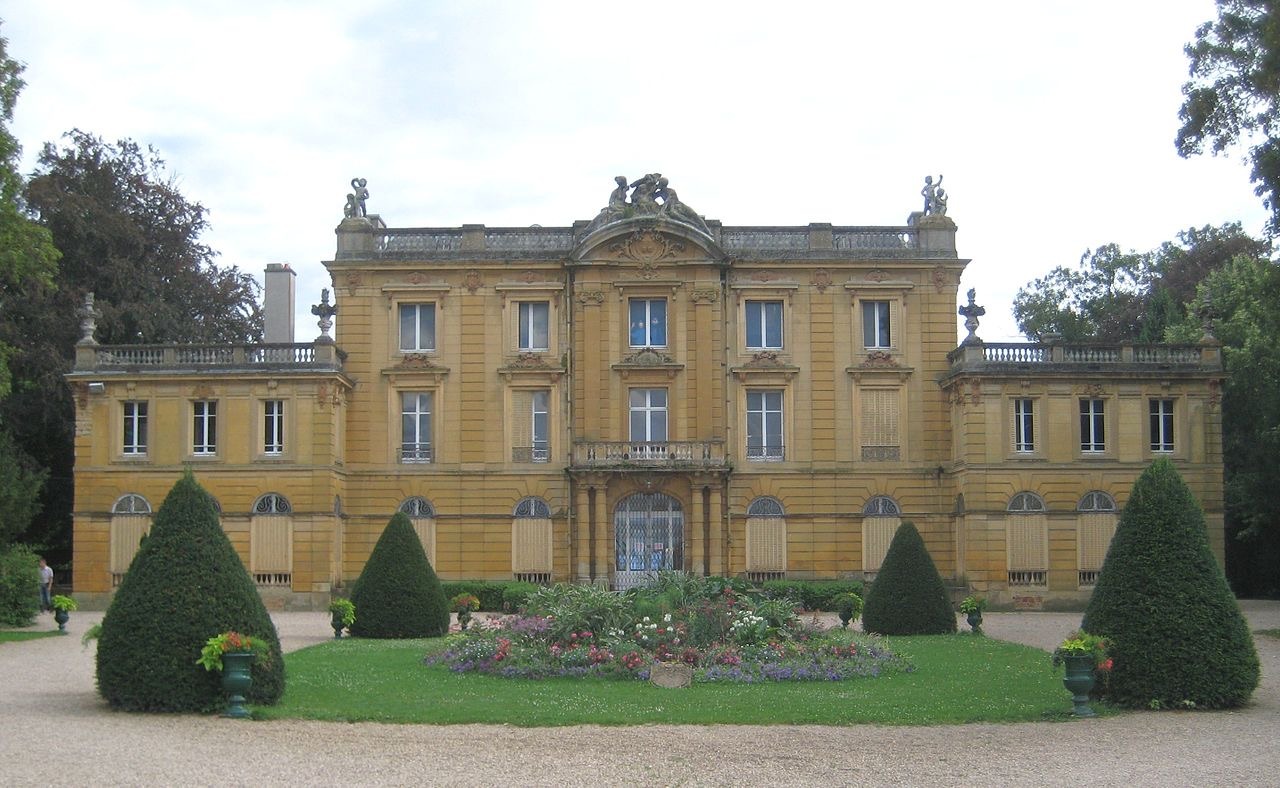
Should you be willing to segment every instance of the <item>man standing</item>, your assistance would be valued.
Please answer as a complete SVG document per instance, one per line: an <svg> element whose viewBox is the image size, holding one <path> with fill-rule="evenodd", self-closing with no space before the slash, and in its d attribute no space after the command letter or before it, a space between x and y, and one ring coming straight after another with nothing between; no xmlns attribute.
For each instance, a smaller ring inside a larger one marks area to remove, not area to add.
<svg viewBox="0 0 1280 788"><path fill-rule="evenodd" d="M51 602L51 598L54 573L51 567L48 566L45 559L42 556L39 560L41 611L47 611L52 609Z"/></svg>

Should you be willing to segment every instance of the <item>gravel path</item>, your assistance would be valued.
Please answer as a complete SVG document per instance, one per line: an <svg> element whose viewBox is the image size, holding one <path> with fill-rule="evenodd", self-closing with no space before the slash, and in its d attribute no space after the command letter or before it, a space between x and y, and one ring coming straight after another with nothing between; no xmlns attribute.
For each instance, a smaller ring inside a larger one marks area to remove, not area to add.
<svg viewBox="0 0 1280 788"><path fill-rule="evenodd" d="M411 785L823 785L1278 785L1280 774L1280 639L1257 637L1264 678L1251 706L1240 711L1136 713L1088 721L924 727L704 726L581 727L528 729L500 726L431 726L326 723L299 721L246 722L190 715L134 715L108 711L94 689L92 648L81 649L78 636L102 614L75 613L69 626L71 636L0 645L0 671L5 691L0 706L0 785ZM983 625L990 636L1050 649L1079 621L1078 613L990 613ZM326 613L281 613L274 616L287 651L330 638ZM1280 602L1243 602L1253 629L1280 628ZM46 614L35 628L54 626Z"/></svg>

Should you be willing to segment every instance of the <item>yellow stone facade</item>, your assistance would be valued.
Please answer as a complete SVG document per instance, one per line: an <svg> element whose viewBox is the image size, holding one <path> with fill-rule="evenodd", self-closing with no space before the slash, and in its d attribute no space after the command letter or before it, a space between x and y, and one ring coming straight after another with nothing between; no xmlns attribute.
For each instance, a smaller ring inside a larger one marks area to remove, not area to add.
<svg viewBox="0 0 1280 788"><path fill-rule="evenodd" d="M1218 346L1079 346L956 342L957 287L967 261L955 253L955 224L942 213L914 214L903 227L728 227L696 217L672 195L665 204L617 194L596 220L566 227L397 229L356 211L338 226L336 257L328 262L338 314L335 338L231 347L104 347L82 340L70 381L77 399L74 573L77 594L106 596L125 570L153 510L186 464L220 503L224 528L270 602L299 607L318 605L356 578L387 521L398 508L408 512L440 577L589 582L625 588L656 568L767 578L873 577L899 521L915 522L945 579L1007 605L1042 607L1085 599L1132 481L1155 456L1171 456L1205 507L1213 549L1222 556L1222 472Z"/></svg>

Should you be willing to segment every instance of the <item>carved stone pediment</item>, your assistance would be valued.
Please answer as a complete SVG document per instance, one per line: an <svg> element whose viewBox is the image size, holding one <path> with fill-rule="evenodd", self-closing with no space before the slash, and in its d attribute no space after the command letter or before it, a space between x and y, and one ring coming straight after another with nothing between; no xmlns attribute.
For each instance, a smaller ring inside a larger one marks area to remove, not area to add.
<svg viewBox="0 0 1280 788"><path fill-rule="evenodd" d="M441 370L445 368L437 366L431 356L424 354L405 354L396 366L396 369L403 370L415 370L430 371Z"/></svg>
<svg viewBox="0 0 1280 788"><path fill-rule="evenodd" d="M515 360L508 364L509 367L523 369L528 369L549 368L551 365L548 361L545 353L525 352L519 354Z"/></svg>
<svg viewBox="0 0 1280 788"><path fill-rule="evenodd" d="M862 362L859 366L863 368L897 368L901 366L896 359L887 352L877 350L868 353L866 360Z"/></svg>
<svg viewBox="0 0 1280 788"><path fill-rule="evenodd" d="M767 378L788 380L800 371L800 367L787 363L774 351L761 351L753 354L750 360L741 365L733 367L729 370L743 382L747 382L754 378Z"/></svg>
<svg viewBox="0 0 1280 788"><path fill-rule="evenodd" d="M653 348L642 348L624 357L619 363L624 366L655 367L671 365L677 363L674 358Z"/></svg>
<svg viewBox="0 0 1280 788"><path fill-rule="evenodd" d="M609 244L608 253L616 259L644 263L651 263L675 258L685 252L686 246L680 239L652 230L637 230Z"/></svg>
<svg viewBox="0 0 1280 788"><path fill-rule="evenodd" d="M498 369L499 374L508 380L514 377L544 379L552 383L556 382L564 374L565 369L544 353L528 352L522 352L514 359Z"/></svg>
<svg viewBox="0 0 1280 788"><path fill-rule="evenodd" d="M419 379L423 376L429 377L440 383L449 372L449 368L437 364L431 355L425 354L405 354L396 365L382 370L382 374L388 376L394 383L401 375L413 379Z"/></svg>

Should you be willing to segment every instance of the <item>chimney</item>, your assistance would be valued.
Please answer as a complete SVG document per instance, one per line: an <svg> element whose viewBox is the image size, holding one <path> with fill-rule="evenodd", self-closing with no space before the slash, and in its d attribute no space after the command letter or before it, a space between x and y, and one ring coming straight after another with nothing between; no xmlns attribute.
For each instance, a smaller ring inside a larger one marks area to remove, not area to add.
<svg viewBox="0 0 1280 788"><path fill-rule="evenodd" d="M264 342L269 343L294 343L295 287L296 275L287 264L267 264L264 280Z"/></svg>

